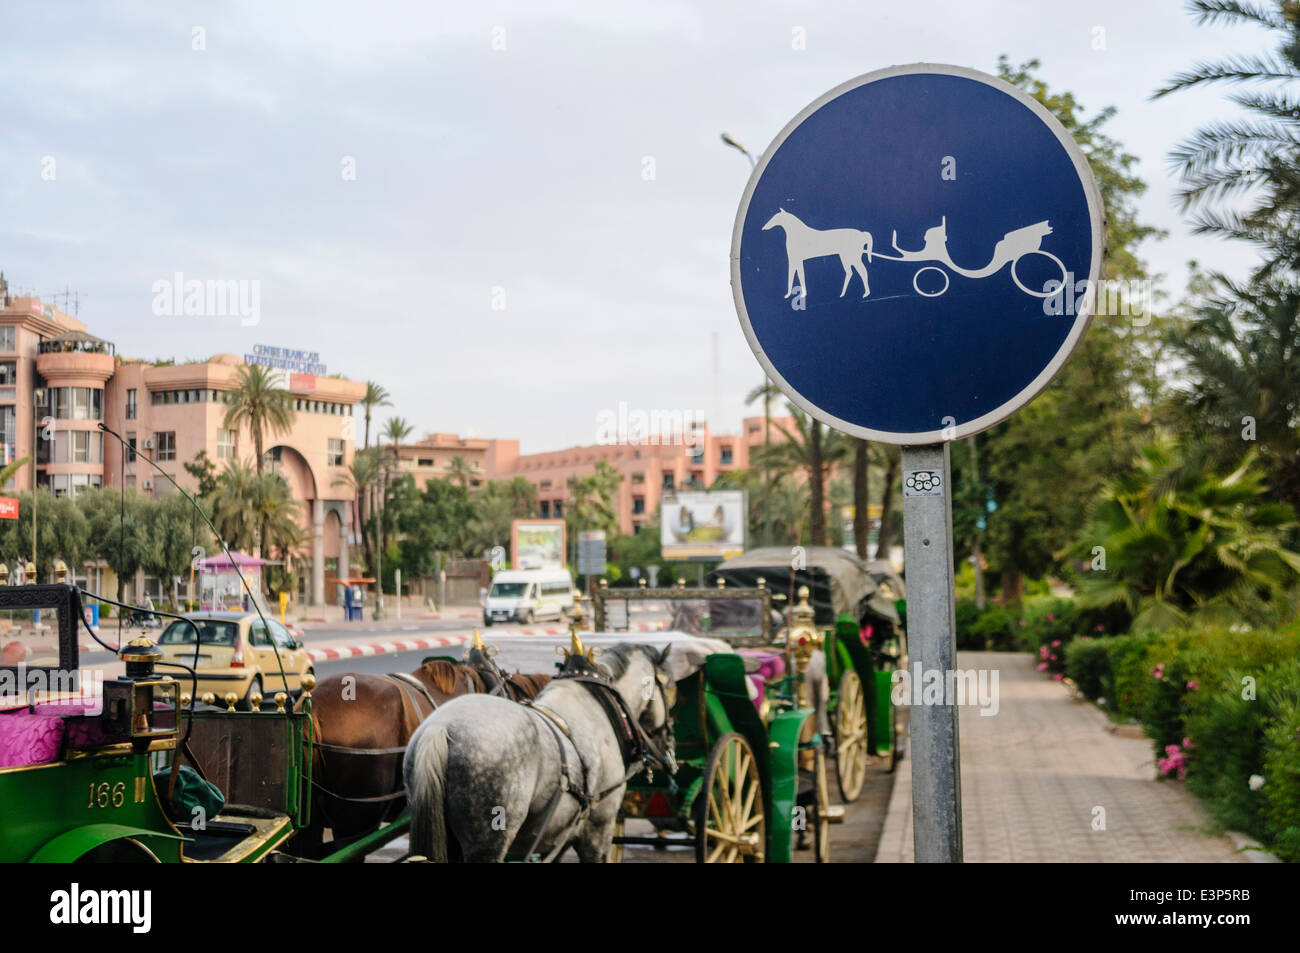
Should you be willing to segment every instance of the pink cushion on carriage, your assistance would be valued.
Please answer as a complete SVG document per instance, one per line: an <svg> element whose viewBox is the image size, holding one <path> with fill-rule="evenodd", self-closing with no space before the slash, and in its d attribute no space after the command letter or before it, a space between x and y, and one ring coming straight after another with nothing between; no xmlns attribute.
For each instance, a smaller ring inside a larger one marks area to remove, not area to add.
<svg viewBox="0 0 1300 953"><path fill-rule="evenodd" d="M55 761L60 757L64 736L64 721L59 717L46 717L23 709L0 716L0 768L25 766Z"/></svg>
<svg viewBox="0 0 1300 953"><path fill-rule="evenodd" d="M748 677L754 685L757 691L754 700L755 707L760 710L764 697L766 684L770 681L785 675L785 665L783 656L778 653L773 653L762 650L746 649L737 653L759 661L759 667L757 672L748 673Z"/></svg>

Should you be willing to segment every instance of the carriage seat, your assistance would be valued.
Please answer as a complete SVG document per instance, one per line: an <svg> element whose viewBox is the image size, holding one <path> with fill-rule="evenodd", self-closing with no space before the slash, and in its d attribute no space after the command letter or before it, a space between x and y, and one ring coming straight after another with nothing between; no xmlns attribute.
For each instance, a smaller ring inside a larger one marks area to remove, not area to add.
<svg viewBox="0 0 1300 953"><path fill-rule="evenodd" d="M785 663L782 654L760 649L741 649L737 653L745 658L745 672L755 691L751 694L756 710L761 711L764 698L766 685L784 676L785 672Z"/></svg>
<svg viewBox="0 0 1300 953"><path fill-rule="evenodd" d="M96 747L111 744L122 739L107 736L104 732L96 703L85 700L61 700L56 702L39 703L33 708L25 705L6 711L0 711L0 768L31 766L59 760L66 748Z"/></svg>

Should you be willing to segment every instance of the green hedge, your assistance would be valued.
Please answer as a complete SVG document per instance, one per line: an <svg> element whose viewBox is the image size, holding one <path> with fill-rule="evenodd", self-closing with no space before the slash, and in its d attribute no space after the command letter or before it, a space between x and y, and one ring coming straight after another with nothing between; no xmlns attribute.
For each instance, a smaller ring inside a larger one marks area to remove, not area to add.
<svg viewBox="0 0 1300 953"><path fill-rule="evenodd" d="M1189 788L1206 801L1213 816L1225 826L1251 834L1287 861L1300 861L1300 626L1281 630L1232 631L1221 627L1187 631L1074 640L1066 646L1066 671L1083 694L1113 712L1139 720L1152 741L1163 771L1183 776L1176 766L1183 762Z"/></svg>

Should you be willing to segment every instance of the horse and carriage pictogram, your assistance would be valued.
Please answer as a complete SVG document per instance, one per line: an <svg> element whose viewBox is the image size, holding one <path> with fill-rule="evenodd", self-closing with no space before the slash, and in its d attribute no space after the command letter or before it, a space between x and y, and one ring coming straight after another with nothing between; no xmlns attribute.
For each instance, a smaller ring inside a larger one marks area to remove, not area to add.
<svg viewBox="0 0 1300 953"><path fill-rule="evenodd" d="M779 227L784 231L788 269L786 298L793 297L796 278L803 298L808 294L804 268L807 261L824 257L838 257L845 274L840 297L844 297L855 274L861 279L864 299L871 293L863 255L869 264L876 258L901 262L937 262L920 267L913 275L912 286L922 297L939 297L950 288L949 271L969 279L984 279L997 273L1010 264L1011 279L1023 293L1038 298L1052 297L1067 278L1067 270L1060 258L1042 248L1042 241L1053 232L1047 220L1009 231L996 243L989 262L982 268L964 268L953 261L948 250L946 216L942 216L940 224L925 230L922 249L909 250L899 247L897 230L892 233L892 245L897 256L876 250L870 232L851 228L817 229L808 226L792 213L780 208L763 227L764 231ZM1060 276L1044 282L1040 290L1027 285L1018 269L1022 261L1036 256L1050 264ZM931 284L932 278L921 278L932 271L942 283Z"/></svg>

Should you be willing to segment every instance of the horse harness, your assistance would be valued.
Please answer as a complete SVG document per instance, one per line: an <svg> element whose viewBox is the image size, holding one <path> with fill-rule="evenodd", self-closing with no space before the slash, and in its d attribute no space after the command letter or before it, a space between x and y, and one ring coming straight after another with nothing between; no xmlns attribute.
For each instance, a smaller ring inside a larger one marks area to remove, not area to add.
<svg viewBox="0 0 1300 953"><path fill-rule="evenodd" d="M578 802L579 810L555 846L541 862L551 862L567 846L570 834L584 821L593 807L642 771L659 767L675 773L676 765L672 742L672 721L664 684L656 677L654 682L664 704L665 724L655 732L666 736L662 747L655 742L632 714L624 698L609 679L594 673L560 673L553 681L574 681L586 686L608 718L619 746L625 768L624 776L614 784L594 794L587 794L586 786L589 770L565 720L557 713L531 699L523 699L520 704L541 716L556 741L560 760L560 782L543 810L537 832L523 857L528 859L534 856L564 793L568 793ZM582 782L575 782L570 773L564 740L568 740L577 755Z"/></svg>
<svg viewBox="0 0 1300 953"><path fill-rule="evenodd" d="M417 727L422 720L419 701L422 697L430 705L430 713L438 708L438 704L425 685L408 673L389 673L385 676L393 681L402 691L404 715L410 716L413 708ZM367 797L347 796L328 790L314 776L311 781L312 787L333 799L353 804L388 804L406 796L404 786L399 785L396 790L386 794ZM406 751L406 745L387 748L359 748L329 744L317 741L312 746L324 753L343 755L386 756L403 756ZM319 725L313 712L312 718L317 728L315 735L319 736Z"/></svg>

